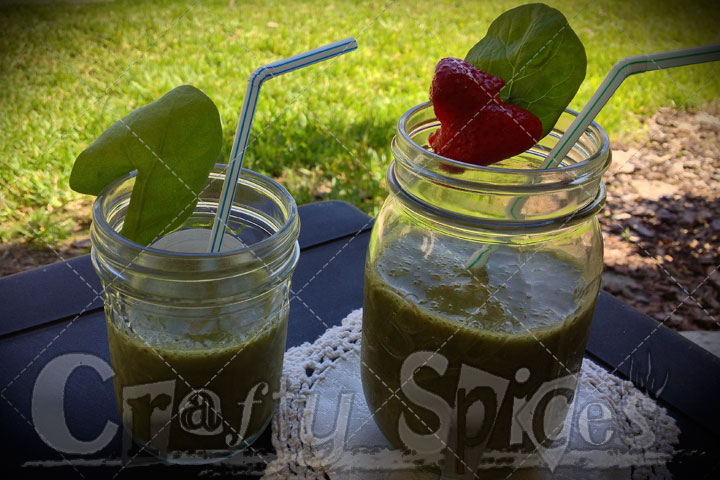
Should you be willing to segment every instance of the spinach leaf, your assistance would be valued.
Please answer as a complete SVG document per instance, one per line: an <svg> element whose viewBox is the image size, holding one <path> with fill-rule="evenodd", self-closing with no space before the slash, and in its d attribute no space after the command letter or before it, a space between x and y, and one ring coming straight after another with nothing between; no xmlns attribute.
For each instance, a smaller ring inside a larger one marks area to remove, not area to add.
<svg viewBox="0 0 720 480"><path fill-rule="evenodd" d="M585 76L587 60L583 45L561 12L544 4L536 3L521 6L507 11L498 17L490 26L486 36L470 49L465 59L477 68L506 80L506 85L500 92L501 100L529 111L541 119L544 136L551 131L557 120L576 93Z"/></svg>
<svg viewBox="0 0 720 480"><path fill-rule="evenodd" d="M97 195L108 183L136 169L137 174L121 233L125 237L146 246L161 235L169 233L182 224L192 212L221 149L222 133L218 110L210 98L194 86L184 85L174 89L158 100L136 110L113 124L77 157L71 173L70 186L74 191Z"/></svg>

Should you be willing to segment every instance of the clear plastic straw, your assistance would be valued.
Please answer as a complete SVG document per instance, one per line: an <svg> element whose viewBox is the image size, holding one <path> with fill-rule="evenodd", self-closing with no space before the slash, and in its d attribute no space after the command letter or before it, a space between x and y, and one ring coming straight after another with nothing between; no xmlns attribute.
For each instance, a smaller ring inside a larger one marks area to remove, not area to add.
<svg viewBox="0 0 720 480"><path fill-rule="evenodd" d="M214 253L220 251L230 213L236 186L241 170L261 86L265 81L280 75L332 58L357 49L357 43L354 38L351 37L281 60L270 63L260 67L250 75L234 140L216 215L212 229L208 246L208 252Z"/></svg>
<svg viewBox="0 0 720 480"><path fill-rule="evenodd" d="M541 169L547 169L556 167L566 155L624 80L631 75L648 71L664 69L720 60L720 44L706 46L628 57L615 64L598 89L555 146L547 156Z"/></svg>
<svg viewBox="0 0 720 480"><path fill-rule="evenodd" d="M548 169L557 167L565 157L620 85L628 76L643 72L716 61L720 60L720 44L628 57L616 63L586 105L547 156L540 169ZM485 264L497 247L482 245L473 255L467 264L467 268ZM523 197L513 200L506 210L512 218L517 219L521 216L516 213L528 198Z"/></svg>

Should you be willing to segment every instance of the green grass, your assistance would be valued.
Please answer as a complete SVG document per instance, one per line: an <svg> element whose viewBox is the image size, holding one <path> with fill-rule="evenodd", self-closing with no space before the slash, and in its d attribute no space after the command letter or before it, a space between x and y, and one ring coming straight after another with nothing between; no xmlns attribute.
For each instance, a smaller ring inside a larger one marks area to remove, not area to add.
<svg viewBox="0 0 720 480"><path fill-rule="evenodd" d="M56 242L70 233L73 223L68 210L80 197L66 185L74 157L115 120L180 84L191 83L205 91L219 107L224 129L224 155L229 152L248 76L259 65L351 35L357 36L359 50L329 62L274 79L263 86L246 160L247 167L281 179L300 204L322 197L349 201L371 214L376 213L385 194L380 181L391 158L389 146L396 120L410 107L426 100L434 64L444 56L463 57L495 17L520 1L456 1L446 0L360 3L340 0L279 2L210 1L194 2L167 1L60 4L0 8L0 183L0 241ZM629 55L720 42L720 16L714 2L602 1L566 0L547 2L563 11L587 48L588 76L570 107L581 108L616 60ZM641 120L663 106L694 109L720 97L719 66L713 63L630 77L597 119L615 139L639 131Z"/></svg>

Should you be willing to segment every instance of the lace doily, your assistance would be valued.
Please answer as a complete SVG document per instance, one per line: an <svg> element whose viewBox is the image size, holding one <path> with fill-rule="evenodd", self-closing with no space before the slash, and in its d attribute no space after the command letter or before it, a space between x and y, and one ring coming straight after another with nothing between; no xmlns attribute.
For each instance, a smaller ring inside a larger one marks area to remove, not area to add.
<svg viewBox="0 0 720 480"><path fill-rule="evenodd" d="M272 423L272 441L278 456L266 468L264 479L375 479L436 478L428 473L410 468L415 459L391 448L375 424L365 402L360 381L360 350L362 309L350 313L339 326L328 329L316 342L304 344L286 351L284 363L285 392ZM552 450L540 449L533 456L500 454L496 458L511 462L505 467L514 468L512 478L525 478L523 471L535 469L532 478L549 478L564 472L570 478L576 478L581 467L584 477L641 480L671 478L665 465L671 458L680 433L673 418L651 398L636 388L631 382L620 379L586 358L583 364L572 411L569 415L566 446Z"/></svg>

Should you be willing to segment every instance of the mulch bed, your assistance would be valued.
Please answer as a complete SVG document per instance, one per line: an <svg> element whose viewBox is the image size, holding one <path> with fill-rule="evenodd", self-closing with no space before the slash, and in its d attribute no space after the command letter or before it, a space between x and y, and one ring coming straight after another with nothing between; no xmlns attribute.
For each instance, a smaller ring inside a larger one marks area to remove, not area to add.
<svg viewBox="0 0 720 480"><path fill-rule="evenodd" d="M600 219L605 241L605 259L604 288L632 306L671 327L680 330L716 330L720 329L720 232L720 105L714 105L701 112L690 113L664 109L647 121L647 141L633 145L613 144L613 164L605 179L608 190L607 207Z"/></svg>

